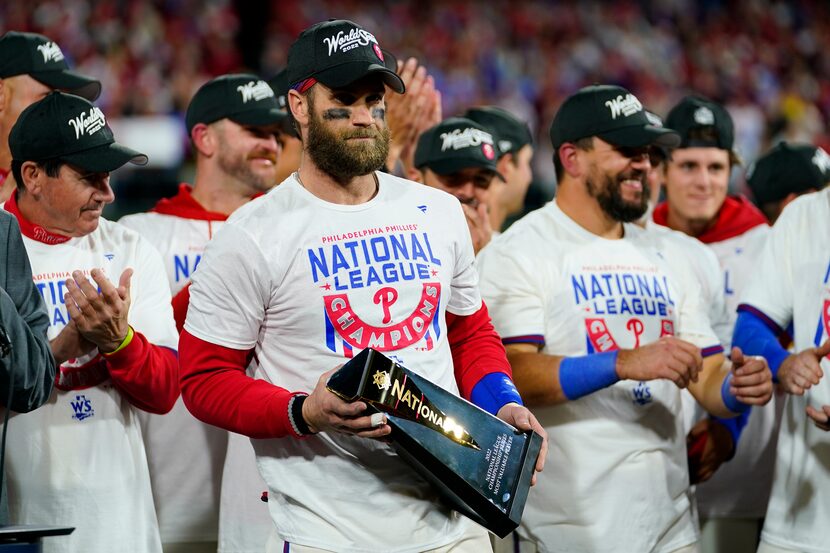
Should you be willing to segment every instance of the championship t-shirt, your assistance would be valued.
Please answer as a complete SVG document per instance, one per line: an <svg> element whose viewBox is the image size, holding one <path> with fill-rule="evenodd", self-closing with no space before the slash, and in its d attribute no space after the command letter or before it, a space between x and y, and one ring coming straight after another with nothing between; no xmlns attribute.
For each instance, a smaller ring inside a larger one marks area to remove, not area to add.
<svg viewBox="0 0 830 553"><path fill-rule="evenodd" d="M702 348L704 355L722 351L700 303L700 285L685 256L659 232L648 231L629 223L624 225L624 239L610 240L595 236L566 216L555 201L521 219L480 253L481 289L495 326L505 343L536 343L544 354L578 356L641 346L673 334ZM668 379L643 382L626 380L565 404L533 409L549 436L549 461L529 496L519 533L536 542L541 551L564 552L672 551L694 542L697 537L690 510L685 435L681 418L680 390Z"/></svg>
<svg viewBox="0 0 830 553"><path fill-rule="evenodd" d="M141 431L137 417L138 412L111 381L98 352L95 348L89 355L68 362L59 367L55 388L48 403L31 413L15 415L9 423L6 468L9 478L10 512L16 523L75 526L75 531L69 536L43 540L43 551L73 553L160 552L161 548ZM45 301L50 320L48 339L54 339L70 320L64 303L65 283L75 269L89 277L91 269L100 268L117 287L122 271L134 268L131 286L130 325L152 344L177 349L178 337L174 326L169 291L158 252L136 233L116 223L101 219L97 230L83 237L72 238L61 244L48 244L23 236L31 264L34 281Z"/></svg>
<svg viewBox="0 0 830 553"><path fill-rule="evenodd" d="M191 301L184 329L197 338L229 348L254 351L257 377L292 391L312 391L322 373L337 367L366 347L375 348L443 388L458 394L448 342L445 314L470 315L481 309L472 245L459 201L446 193L378 172L378 193L369 201L355 206L329 203L311 194L293 176L260 199L237 210L209 245L191 284ZM252 440L261 472L269 488L269 508L279 536L284 541L335 551L354 552L417 552L457 541L470 521L441 505L434 491L384 443L340 434L323 433L303 439Z"/></svg>
<svg viewBox="0 0 830 553"><path fill-rule="evenodd" d="M748 286L741 298L742 304L760 312L782 329L794 322L794 350L799 351L820 345L830 337L830 253L823 238L830 220L830 188L820 192L803 196L788 205L770 233ZM827 553L830 549L830 496L827 492L830 488L830 434L816 427L804 411L808 405L818 408L830 404L830 363L825 357L820 364L825 376L803 396L788 395L779 432L772 491L761 539L775 546L811 553Z"/></svg>

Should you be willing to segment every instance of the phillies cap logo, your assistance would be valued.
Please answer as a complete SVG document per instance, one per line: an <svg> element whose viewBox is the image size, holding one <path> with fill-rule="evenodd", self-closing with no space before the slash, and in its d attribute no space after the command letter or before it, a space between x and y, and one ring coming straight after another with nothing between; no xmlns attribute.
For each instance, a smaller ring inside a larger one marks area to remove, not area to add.
<svg viewBox="0 0 830 553"><path fill-rule="evenodd" d="M493 146L490 144L486 143L482 145L482 151L487 160L493 160L495 157L495 152Z"/></svg>
<svg viewBox="0 0 830 553"><path fill-rule="evenodd" d="M379 59L383 62L385 61L384 58L382 51L377 43L373 43L372 46L374 52Z"/></svg>

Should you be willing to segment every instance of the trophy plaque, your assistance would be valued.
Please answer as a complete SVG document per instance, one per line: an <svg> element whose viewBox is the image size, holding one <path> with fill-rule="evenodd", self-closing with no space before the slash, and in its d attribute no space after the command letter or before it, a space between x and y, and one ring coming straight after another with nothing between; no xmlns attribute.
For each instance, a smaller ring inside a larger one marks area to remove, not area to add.
<svg viewBox="0 0 830 553"><path fill-rule="evenodd" d="M391 444L399 455L436 488L452 507L499 536L504 537L518 526L523 511L535 465L542 443L542 437L532 431L521 431L465 400L443 389L393 361L374 349L366 348L331 376L327 384L328 389L346 401L364 401L369 407L369 412L384 412L392 429Z"/></svg>

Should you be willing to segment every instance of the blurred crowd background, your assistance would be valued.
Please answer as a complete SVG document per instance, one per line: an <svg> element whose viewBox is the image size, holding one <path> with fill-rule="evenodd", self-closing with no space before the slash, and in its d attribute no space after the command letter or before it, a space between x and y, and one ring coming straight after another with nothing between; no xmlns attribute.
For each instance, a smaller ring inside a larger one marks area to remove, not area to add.
<svg viewBox="0 0 830 553"><path fill-rule="evenodd" d="M738 151L749 163L780 139L814 143L830 150L830 137L826 124L830 111L830 1L808 0L790 2L693 0L590 1L362 0L1 0L0 30L38 31L57 41L75 68L104 82L99 104L112 122L118 140L150 154L151 167L114 176L119 201L111 208L110 216L146 209L160 195L173 193L177 182L189 179L188 146L183 123L185 108L196 88L215 75L250 70L268 79L284 66L289 45L303 28L326 17L347 18L376 31L379 42L401 60L413 55L428 67L443 95L444 116L456 115L472 105L497 104L528 120L537 137L531 203L552 196L555 184L547 129L561 101L581 86L597 82L621 84L636 94L650 110L662 115L682 96L695 91L725 104L735 118Z"/></svg>

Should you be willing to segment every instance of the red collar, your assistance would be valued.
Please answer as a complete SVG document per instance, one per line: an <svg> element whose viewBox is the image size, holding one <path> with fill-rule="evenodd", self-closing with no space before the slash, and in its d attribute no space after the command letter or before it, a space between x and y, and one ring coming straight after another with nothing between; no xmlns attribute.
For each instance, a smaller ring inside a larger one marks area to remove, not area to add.
<svg viewBox="0 0 830 553"><path fill-rule="evenodd" d="M4 204L5 210L16 217L22 234L29 238L45 244L52 245L60 244L69 241L71 237L53 233L29 221L22 216L17 203L17 194L16 190Z"/></svg>
<svg viewBox="0 0 830 553"><path fill-rule="evenodd" d="M727 196L719 212L713 225L696 238L702 242L708 244L720 242L740 235L757 226L769 224L764 215L748 200L743 196ZM668 227L668 205L666 201L656 207L653 213L653 222Z"/></svg>
<svg viewBox="0 0 830 553"><path fill-rule="evenodd" d="M192 197L192 188L188 185L183 183L179 185L178 194L171 198L162 199L149 211L189 219L212 221L227 221L228 215L221 213L208 211Z"/></svg>

